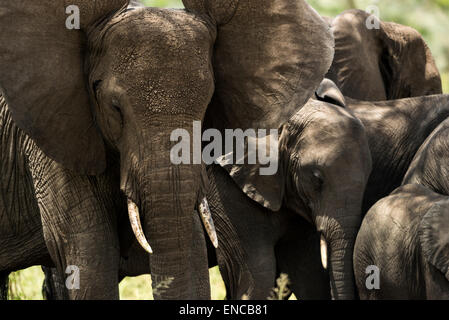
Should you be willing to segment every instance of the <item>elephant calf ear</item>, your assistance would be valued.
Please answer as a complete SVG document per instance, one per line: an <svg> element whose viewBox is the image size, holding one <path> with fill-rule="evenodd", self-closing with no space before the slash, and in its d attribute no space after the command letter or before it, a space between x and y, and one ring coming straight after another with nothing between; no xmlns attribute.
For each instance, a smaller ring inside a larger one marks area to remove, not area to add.
<svg viewBox="0 0 449 320"><path fill-rule="evenodd" d="M443 273L449 281L449 206L445 203L435 203L422 219L419 231L421 246L423 254L427 261Z"/></svg>
<svg viewBox="0 0 449 320"><path fill-rule="evenodd" d="M89 0L67 1L41 0L39 1L3 1L0 5L0 43L8 45L0 45L0 86L14 120L20 128L24 130L48 156L70 169L91 174L99 173L105 169L105 154L103 140L94 123L84 74L85 36L82 30L76 30L76 21L71 19L70 15L79 12L80 28L87 27L91 23L127 4L127 1L115 0L93 1ZM66 25L67 20L69 25L75 28L70 30Z"/></svg>
<svg viewBox="0 0 449 320"><path fill-rule="evenodd" d="M216 83L215 94L206 114L206 123L210 126L221 130L228 129L277 129L291 117L297 110L303 106L314 93L330 66L333 59L333 37L328 24L304 0L183 0L187 9L209 15L217 25L217 38L214 49L213 64ZM256 177L258 170L251 166L229 165L225 167L244 191L254 199L265 199L269 196L263 191L273 178ZM263 205L268 206L263 200L257 201ZM277 199L278 204L283 199Z"/></svg>

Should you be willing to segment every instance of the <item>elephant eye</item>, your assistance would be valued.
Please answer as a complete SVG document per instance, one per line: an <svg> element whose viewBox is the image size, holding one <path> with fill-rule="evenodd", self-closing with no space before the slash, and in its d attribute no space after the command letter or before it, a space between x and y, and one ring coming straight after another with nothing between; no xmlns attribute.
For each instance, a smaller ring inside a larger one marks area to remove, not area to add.
<svg viewBox="0 0 449 320"><path fill-rule="evenodd" d="M106 121L107 127L107 135L110 141L114 144L118 142L122 135L123 128L124 124L124 120L121 107L119 102L117 98L112 98L108 106L104 108L104 113Z"/></svg>
<svg viewBox="0 0 449 320"><path fill-rule="evenodd" d="M315 168L315 169L312 170L312 176L313 184L315 191L320 192L323 186L324 182L324 180L323 175L321 171Z"/></svg>

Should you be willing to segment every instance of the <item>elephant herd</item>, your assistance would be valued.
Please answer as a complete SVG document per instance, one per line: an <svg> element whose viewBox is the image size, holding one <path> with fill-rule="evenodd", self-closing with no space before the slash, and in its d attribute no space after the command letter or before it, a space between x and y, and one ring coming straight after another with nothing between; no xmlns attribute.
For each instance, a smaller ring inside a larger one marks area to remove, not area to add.
<svg viewBox="0 0 449 320"><path fill-rule="evenodd" d="M80 28L67 29L65 1L43 0L39 1L5 1L0 6L0 298L6 298L9 272L41 264L46 274L44 289L48 299L119 299L118 283L124 277L151 273L153 294L156 299L210 299L209 267L219 265L229 299L267 299L280 273L288 273L291 291L301 299L449 299L449 168L444 160L449 154L449 95L443 95L440 76L429 48L415 29L393 23L378 21L378 28L368 28L366 22L372 16L361 10L348 10L334 18L322 17L303 0L183 0L185 10L144 7L134 0L73 0L80 14ZM278 169L274 175L260 175L261 164L222 161L175 164L171 163L172 132L180 129L194 136L193 121L224 135L227 130L278 129ZM66 271L76 268L77 286L66 286Z"/></svg>

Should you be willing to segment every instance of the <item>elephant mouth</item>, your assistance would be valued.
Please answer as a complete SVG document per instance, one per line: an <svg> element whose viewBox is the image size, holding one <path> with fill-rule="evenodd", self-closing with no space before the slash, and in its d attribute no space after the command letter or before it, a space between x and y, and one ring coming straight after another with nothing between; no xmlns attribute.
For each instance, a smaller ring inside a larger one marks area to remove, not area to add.
<svg viewBox="0 0 449 320"><path fill-rule="evenodd" d="M140 212L138 207L136 203L129 198L127 199L128 206L128 213L131 226L134 234L138 242L146 252L152 255L153 251L144 233L141 222L140 217ZM206 231L214 247L218 249L218 239L215 227L209 205L205 196L198 207L199 214Z"/></svg>

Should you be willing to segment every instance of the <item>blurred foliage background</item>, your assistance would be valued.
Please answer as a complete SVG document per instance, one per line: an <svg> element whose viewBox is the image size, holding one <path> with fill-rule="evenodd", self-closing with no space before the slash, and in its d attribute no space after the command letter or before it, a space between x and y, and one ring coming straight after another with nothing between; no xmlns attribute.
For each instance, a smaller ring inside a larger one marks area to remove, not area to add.
<svg viewBox="0 0 449 320"><path fill-rule="evenodd" d="M414 27L422 34L432 51L442 76L444 91L449 94L449 0L397 0L393 1L389 0L307 0L320 14L327 16L335 16L347 9L356 8L365 10L371 5L376 5L379 9L380 18L385 21L392 21ZM35 267L11 274L10 279L10 299L42 299L41 288L43 277L40 267ZM120 293L121 299L152 299L151 288L151 279L149 275L133 278L126 278L120 285ZM214 268L210 272L212 291L212 298L219 300L225 298L225 289L218 270ZM146 6L181 8L183 7L181 0L142 0Z"/></svg>

